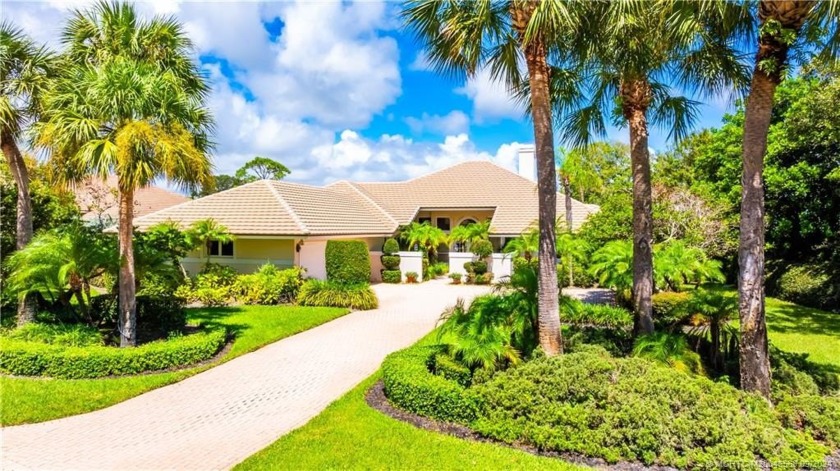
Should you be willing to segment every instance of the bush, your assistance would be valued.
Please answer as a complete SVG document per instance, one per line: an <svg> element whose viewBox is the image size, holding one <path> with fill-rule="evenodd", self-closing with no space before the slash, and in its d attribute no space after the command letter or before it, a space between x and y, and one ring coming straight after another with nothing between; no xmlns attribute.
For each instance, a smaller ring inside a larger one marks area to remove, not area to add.
<svg viewBox="0 0 840 471"><path fill-rule="evenodd" d="M394 270L399 268L401 259L399 255L382 255L381 260L383 267L388 270Z"/></svg>
<svg viewBox="0 0 840 471"><path fill-rule="evenodd" d="M409 283L416 283L418 280L418 273L414 272L407 272L406 275L406 282Z"/></svg>
<svg viewBox="0 0 840 471"><path fill-rule="evenodd" d="M429 266L428 271L429 278L434 278L445 275L449 272L449 267L447 263L442 262L438 262Z"/></svg>
<svg viewBox="0 0 840 471"><path fill-rule="evenodd" d="M337 283L353 284L368 283L370 279L371 267L368 248L364 241L354 240L331 240L327 242L325 255L327 279Z"/></svg>
<svg viewBox="0 0 840 471"><path fill-rule="evenodd" d="M475 255L478 260L483 260L492 255L493 251L493 246L489 241L485 240L480 240L473 243L470 247L470 251Z"/></svg>
<svg viewBox="0 0 840 471"><path fill-rule="evenodd" d="M433 365L432 369L434 373L447 379L455 382L466 388L469 387L472 381L472 373L470 369L460 363L450 355L442 352L435 355L433 359Z"/></svg>
<svg viewBox="0 0 840 471"><path fill-rule="evenodd" d="M776 412L783 425L789 428L803 431L815 439L826 443L833 448L840 448L840 397L826 397L815 395L803 395L797 396L788 395L777 405Z"/></svg>
<svg viewBox="0 0 840 471"><path fill-rule="evenodd" d="M103 345L103 339L98 329L81 324L47 324L35 322L30 322L9 332L6 337L11 339L29 342L37 342L54 345L69 346L82 346Z"/></svg>
<svg viewBox="0 0 840 471"><path fill-rule="evenodd" d="M397 240L393 238L390 238L385 241L382 251L385 255L393 255L399 253L399 244Z"/></svg>
<svg viewBox="0 0 840 471"><path fill-rule="evenodd" d="M486 285L491 283L493 278L493 273L483 273L481 274L476 274L473 281L477 285Z"/></svg>
<svg viewBox="0 0 840 471"><path fill-rule="evenodd" d="M471 274L475 273L474 268L474 262L470 261L463 263L463 267L467 274Z"/></svg>
<svg viewBox="0 0 840 471"><path fill-rule="evenodd" d="M266 263L257 272L247 275L240 275L231 289L234 296L239 301L246 304L273 304L293 302L296 298L303 281L303 272L301 268L297 267L281 270L272 264Z"/></svg>
<svg viewBox="0 0 840 471"><path fill-rule="evenodd" d="M385 392L389 400L404 410L440 420L462 423L468 423L475 419L478 406L476 397L456 381L447 380L444 376L433 374L428 367L442 351L437 347L412 347L388 355L382 365L382 378Z"/></svg>
<svg viewBox="0 0 840 471"><path fill-rule="evenodd" d="M583 263L574 263L572 268L573 274L573 278L575 287L583 287L585 288L594 287L598 280L588 271ZM569 287L569 278L568 267L562 263L558 263L557 266L558 286L563 287Z"/></svg>
<svg viewBox="0 0 840 471"><path fill-rule="evenodd" d="M626 330L632 329L633 325L633 315L629 310L619 307L609 305L584 303L578 301L574 303L576 309L561 310L561 318L562 322L585 327L596 327Z"/></svg>
<svg viewBox="0 0 840 471"><path fill-rule="evenodd" d="M199 287L213 287L232 286L239 275L232 267L215 263L210 263L205 266L195 278L195 284Z"/></svg>
<svg viewBox="0 0 840 471"><path fill-rule="evenodd" d="M472 272L476 274L477 275L481 275L486 273L487 271L487 264L486 262L482 260L477 260L479 261L472 262Z"/></svg>
<svg viewBox="0 0 840 471"><path fill-rule="evenodd" d="M771 344L770 349L770 357L773 381L772 385L775 392L786 392L792 394L816 394L820 393L830 395L840 393L840 375L829 366L814 363L808 360L808 354L787 352L779 349Z"/></svg>
<svg viewBox="0 0 840 471"><path fill-rule="evenodd" d="M382 281L385 283L391 283L396 284L401 283L402 279L402 272L399 270L384 270L382 273Z"/></svg>
<svg viewBox="0 0 840 471"><path fill-rule="evenodd" d="M571 452L603 458L609 462L625 460L684 468L719 469L733 463L744 463L747 469L758 469L757 456L767 460L772 464L804 465L822 462L828 450L807 434L785 428L767 403L758 396L741 392L729 385L683 374L639 358L614 359L601 352L587 351L531 361L496 375L487 382L471 388L478 397L479 410L471 427L483 435L510 443L527 444L546 451Z"/></svg>
<svg viewBox="0 0 840 471"><path fill-rule="evenodd" d="M826 309L837 309L840 304L840 287L832 286L830 278L821 267L814 265L794 265L780 276L778 282L777 296L784 300L811 307Z"/></svg>
<svg viewBox="0 0 840 471"><path fill-rule="evenodd" d="M378 299L376 295L368 284L343 284L330 281L309 280L304 283L299 292L297 302L303 306L316 306L343 307L360 310L368 310L378 308Z"/></svg>
<svg viewBox="0 0 840 471"><path fill-rule="evenodd" d="M15 340L3 340L0 350L0 371L10 374L25 376L44 376L69 379L94 378L115 375L126 375L190 365L210 358L223 347L227 333L223 330L214 330L145 344L135 348L121 348L100 346L70 347Z"/></svg>
<svg viewBox="0 0 840 471"><path fill-rule="evenodd" d="M184 305L184 299L174 296L153 297L147 296L136 296L136 314L138 335L145 338L162 338L173 332L181 332L186 325L187 315ZM103 295L92 298L90 308L91 314L97 316L101 326L115 331L118 327L119 311L118 297L113 295Z"/></svg>
<svg viewBox="0 0 840 471"><path fill-rule="evenodd" d="M658 328L665 328L670 326L683 320L688 314L686 309L690 300L690 293L682 292L660 292L655 294L651 297L654 320Z"/></svg>
<svg viewBox="0 0 840 471"><path fill-rule="evenodd" d="M461 284L462 280L462 274L460 273L450 273L448 277L452 280L452 284Z"/></svg>

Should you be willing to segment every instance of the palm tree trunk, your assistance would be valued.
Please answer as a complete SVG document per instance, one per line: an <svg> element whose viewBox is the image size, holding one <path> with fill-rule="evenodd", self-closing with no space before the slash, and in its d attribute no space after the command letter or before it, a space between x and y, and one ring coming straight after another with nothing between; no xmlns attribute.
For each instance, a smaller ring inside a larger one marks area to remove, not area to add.
<svg viewBox="0 0 840 471"><path fill-rule="evenodd" d="M33 235L32 207L29 189L29 176L25 161L9 129L4 129L0 135L0 146L9 166L17 187L16 220L16 249L21 250L29 243ZM18 316L17 322L19 327L35 319L36 303L32 294L27 294L19 303L17 312Z"/></svg>
<svg viewBox="0 0 840 471"><path fill-rule="evenodd" d="M623 104L623 113L629 124L633 186L633 284L632 293L634 313L634 335L653 333L654 329L652 314L653 273L652 252L652 202L650 162L648 148L648 130L646 114L651 98L651 89L647 80L629 80L621 83L621 93Z"/></svg>
<svg viewBox="0 0 840 471"><path fill-rule="evenodd" d="M120 203L119 212L119 227L118 231L120 264L119 275L119 309L120 347L136 346L136 295L133 238L134 188L126 190L121 188L119 194Z"/></svg>

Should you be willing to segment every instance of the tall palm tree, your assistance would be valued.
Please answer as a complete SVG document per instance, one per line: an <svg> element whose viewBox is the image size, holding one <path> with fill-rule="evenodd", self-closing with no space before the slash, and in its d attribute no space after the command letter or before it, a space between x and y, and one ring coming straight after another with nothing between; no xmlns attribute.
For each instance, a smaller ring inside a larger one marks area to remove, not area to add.
<svg viewBox="0 0 840 471"><path fill-rule="evenodd" d="M136 291L133 244L134 194L136 189L151 185L157 178L164 178L186 189L197 189L212 176L212 166L207 153L211 146L207 136L212 127L212 119L204 104L209 88L195 63L191 59L192 44L175 19L156 17L148 21L138 18L132 5L116 3L99 3L87 10L74 12L62 35L64 50L62 73L48 93L44 121L39 130L39 143L51 149L53 162L63 181L76 182L90 175L105 177L113 172L117 176L119 197L119 293L121 346L136 346Z"/></svg>
<svg viewBox="0 0 840 471"><path fill-rule="evenodd" d="M804 0L763 0L758 2L757 17L759 25L758 48L745 110L739 257L739 309L741 322L740 367L741 387L746 390L756 391L768 398L770 393L770 366L765 316L764 285L764 251L765 237L764 214L763 161L766 150L775 90L787 73L789 51L795 47L808 52L817 52L819 59L836 60L840 46L840 1L834 0L820 2Z"/></svg>
<svg viewBox="0 0 840 471"><path fill-rule="evenodd" d="M582 52L588 60L584 75L588 91L575 110L567 114L564 125L568 139L577 147L586 146L593 134L605 135L607 114L613 113L612 120L629 127L631 164L633 180L633 277L632 298L635 334L650 333L654 330L651 298L654 288L652 254L653 235L651 178L648 137L650 124L670 128L670 138L680 139L685 136L695 119L698 102L686 96L677 96L672 93L673 88L683 88L703 95L716 94L745 82L748 75L746 68L738 61L735 40L737 20L741 7L727 2L687 2L676 0L654 0L644 2L626 1L590 2L586 4L588 22L584 26L590 39L588 49Z"/></svg>
<svg viewBox="0 0 840 471"><path fill-rule="evenodd" d="M41 109L41 97L46 86L55 61L55 55L43 46L38 46L20 30L7 21L3 21L0 25L0 147L12 173L17 189L16 224L16 249L23 249L33 237L32 205L29 190L29 173L22 154L16 142L26 128L39 118ZM18 307L18 324L22 325L34 319L35 309L34 299L30 296L22 299Z"/></svg>
<svg viewBox="0 0 840 471"><path fill-rule="evenodd" d="M539 220L539 328L540 344L548 356L563 352L559 315L559 292L556 280L555 224L557 183L555 166L552 116L550 55L562 54L556 41L573 22L573 13L569 3L551 1L525 0L407 0L403 14L408 26L424 45L431 64L441 72L459 77L472 76L484 69L489 71L493 79L505 83L512 91L524 82L529 87L528 106L533 123L538 177ZM528 71L523 77L521 65Z"/></svg>

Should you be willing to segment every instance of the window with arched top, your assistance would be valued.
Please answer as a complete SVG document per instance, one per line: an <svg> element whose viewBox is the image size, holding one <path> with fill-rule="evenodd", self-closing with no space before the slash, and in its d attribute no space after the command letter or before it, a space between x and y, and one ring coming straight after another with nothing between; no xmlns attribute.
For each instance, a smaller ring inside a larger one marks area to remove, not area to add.
<svg viewBox="0 0 840 471"><path fill-rule="evenodd" d="M467 226L471 224L476 224L477 222L476 220L468 217L463 219L459 222L459 226Z"/></svg>

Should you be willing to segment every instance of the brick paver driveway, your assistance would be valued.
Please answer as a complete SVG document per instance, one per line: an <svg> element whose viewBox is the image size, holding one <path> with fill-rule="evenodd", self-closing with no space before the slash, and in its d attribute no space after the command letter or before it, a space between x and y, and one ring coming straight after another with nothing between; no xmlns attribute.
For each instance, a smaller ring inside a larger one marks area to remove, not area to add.
<svg viewBox="0 0 840 471"><path fill-rule="evenodd" d="M375 289L380 299L381 309L354 313L275 343L175 384L158 389L100 411L38 424L10 427L2 429L2 469L222 469L229 468L315 416L329 404L375 371L388 353L410 345L432 329L442 311L461 297L468 299L487 291L486 287L451 286L441 279L417 285L377 285Z"/></svg>

